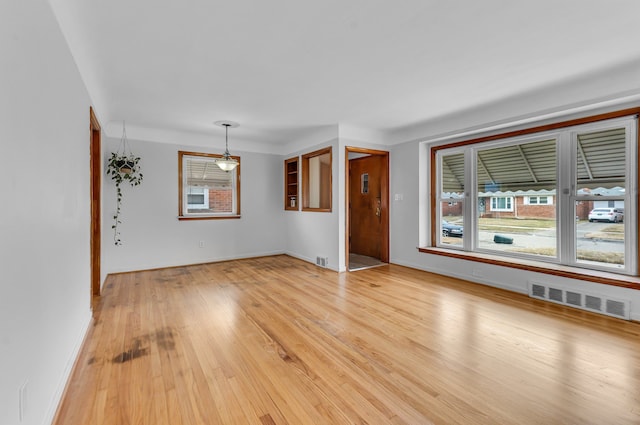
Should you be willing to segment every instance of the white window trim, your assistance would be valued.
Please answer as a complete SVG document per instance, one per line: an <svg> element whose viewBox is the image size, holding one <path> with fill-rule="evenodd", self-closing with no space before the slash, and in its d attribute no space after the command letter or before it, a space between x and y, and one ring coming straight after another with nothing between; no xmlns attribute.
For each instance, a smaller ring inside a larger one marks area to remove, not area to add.
<svg viewBox="0 0 640 425"><path fill-rule="evenodd" d="M513 212L514 210L514 197L510 196L501 196L497 197L491 197L490 200L491 212ZM506 199L505 204L509 205L504 208L494 208L494 200L498 200L499 199Z"/></svg>
<svg viewBox="0 0 640 425"><path fill-rule="evenodd" d="M203 190L202 194L204 198L204 200L202 204L198 204L188 203L187 206L188 209L208 209L209 207L209 188L205 187L192 187L194 188ZM191 187L187 187L187 203L188 201L188 195L201 194L199 193L195 193L193 192L189 193L190 190L192 190Z"/></svg>
<svg viewBox="0 0 640 425"><path fill-rule="evenodd" d="M524 203L525 205L540 206L548 206L553 205L553 196L551 195L536 195L534 196L525 196ZM540 199L542 198L546 198L546 202L541 204ZM535 203L531 203L531 198L535 198L537 200Z"/></svg>

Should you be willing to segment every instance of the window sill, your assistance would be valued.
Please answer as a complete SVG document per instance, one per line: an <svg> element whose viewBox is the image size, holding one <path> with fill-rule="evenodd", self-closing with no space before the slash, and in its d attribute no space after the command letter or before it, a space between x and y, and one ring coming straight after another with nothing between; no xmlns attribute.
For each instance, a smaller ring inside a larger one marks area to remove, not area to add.
<svg viewBox="0 0 640 425"><path fill-rule="evenodd" d="M304 207L303 206L302 211L307 212L331 212L333 211L329 208L330 209L324 208L314 208Z"/></svg>
<svg viewBox="0 0 640 425"><path fill-rule="evenodd" d="M516 269L530 271L609 285L623 287L640 290L640 277L624 275L609 272L583 269L579 268L519 259L520 260L506 259L486 254L465 252L457 252L449 249L430 247L418 247L418 250L423 253L437 255L489 264Z"/></svg>
<svg viewBox="0 0 640 425"><path fill-rule="evenodd" d="M225 215L223 216L178 216L178 220L208 220L229 219L238 219L242 217L239 215Z"/></svg>

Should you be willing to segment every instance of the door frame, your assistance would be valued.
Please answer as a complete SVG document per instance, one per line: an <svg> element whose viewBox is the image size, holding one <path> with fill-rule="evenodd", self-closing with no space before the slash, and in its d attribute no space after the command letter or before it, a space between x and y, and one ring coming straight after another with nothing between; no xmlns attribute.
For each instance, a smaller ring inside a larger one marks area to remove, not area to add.
<svg viewBox="0 0 640 425"><path fill-rule="evenodd" d="M346 214L345 233L345 249L346 257L345 262L347 272L349 268L350 240L349 242L350 232L351 209L350 206L350 180L349 153L360 153L379 156L383 157L381 173L381 201L382 239L380 243L381 255L380 261L387 263L389 262L389 152L380 150L371 149L349 146L345 146L345 198Z"/></svg>
<svg viewBox="0 0 640 425"><path fill-rule="evenodd" d="M101 269L100 265L101 253L101 196L102 176L101 131L101 127L92 107L90 107L90 183L90 208L91 212L90 237L90 266L91 298L92 302L97 297L99 297L101 292Z"/></svg>

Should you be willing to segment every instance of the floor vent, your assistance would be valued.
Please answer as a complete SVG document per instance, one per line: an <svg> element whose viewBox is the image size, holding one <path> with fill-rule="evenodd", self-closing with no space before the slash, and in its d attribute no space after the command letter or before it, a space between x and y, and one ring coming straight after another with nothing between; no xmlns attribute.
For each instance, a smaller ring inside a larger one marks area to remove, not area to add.
<svg viewBox="0 0 640 425"><path fill-rule="evenodd" d="M630 320L630 300L613 299L605 296L591 293L584 293L555 284L547 284L529 281L529 296L569 306L628 320Z"/></svg>
<svg viewBox="0 0 640 425"><path fill-rule="evenodd" d="M324 267L328 267L328 257L322 257L318 256L317 258L316 256L316 264L319 266Z"/></svg>

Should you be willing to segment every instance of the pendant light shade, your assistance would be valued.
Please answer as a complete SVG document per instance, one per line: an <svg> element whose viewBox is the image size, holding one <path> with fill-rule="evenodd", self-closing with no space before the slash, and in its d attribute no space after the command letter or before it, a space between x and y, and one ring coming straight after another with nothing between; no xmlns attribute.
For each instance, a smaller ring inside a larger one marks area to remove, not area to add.
<svg viewBox="0 0 640 425"><path fill-rule="evenodd" d="M228 121L218 121L214 123L220 126L225 127L225 151L222 158L217 159L215 163L218 167L224 171L228 172L233 170L237 167L238 163L237 159L232 158L229 152L228 147L228 127L237 127L240 125L234 122Z"/></svg>

